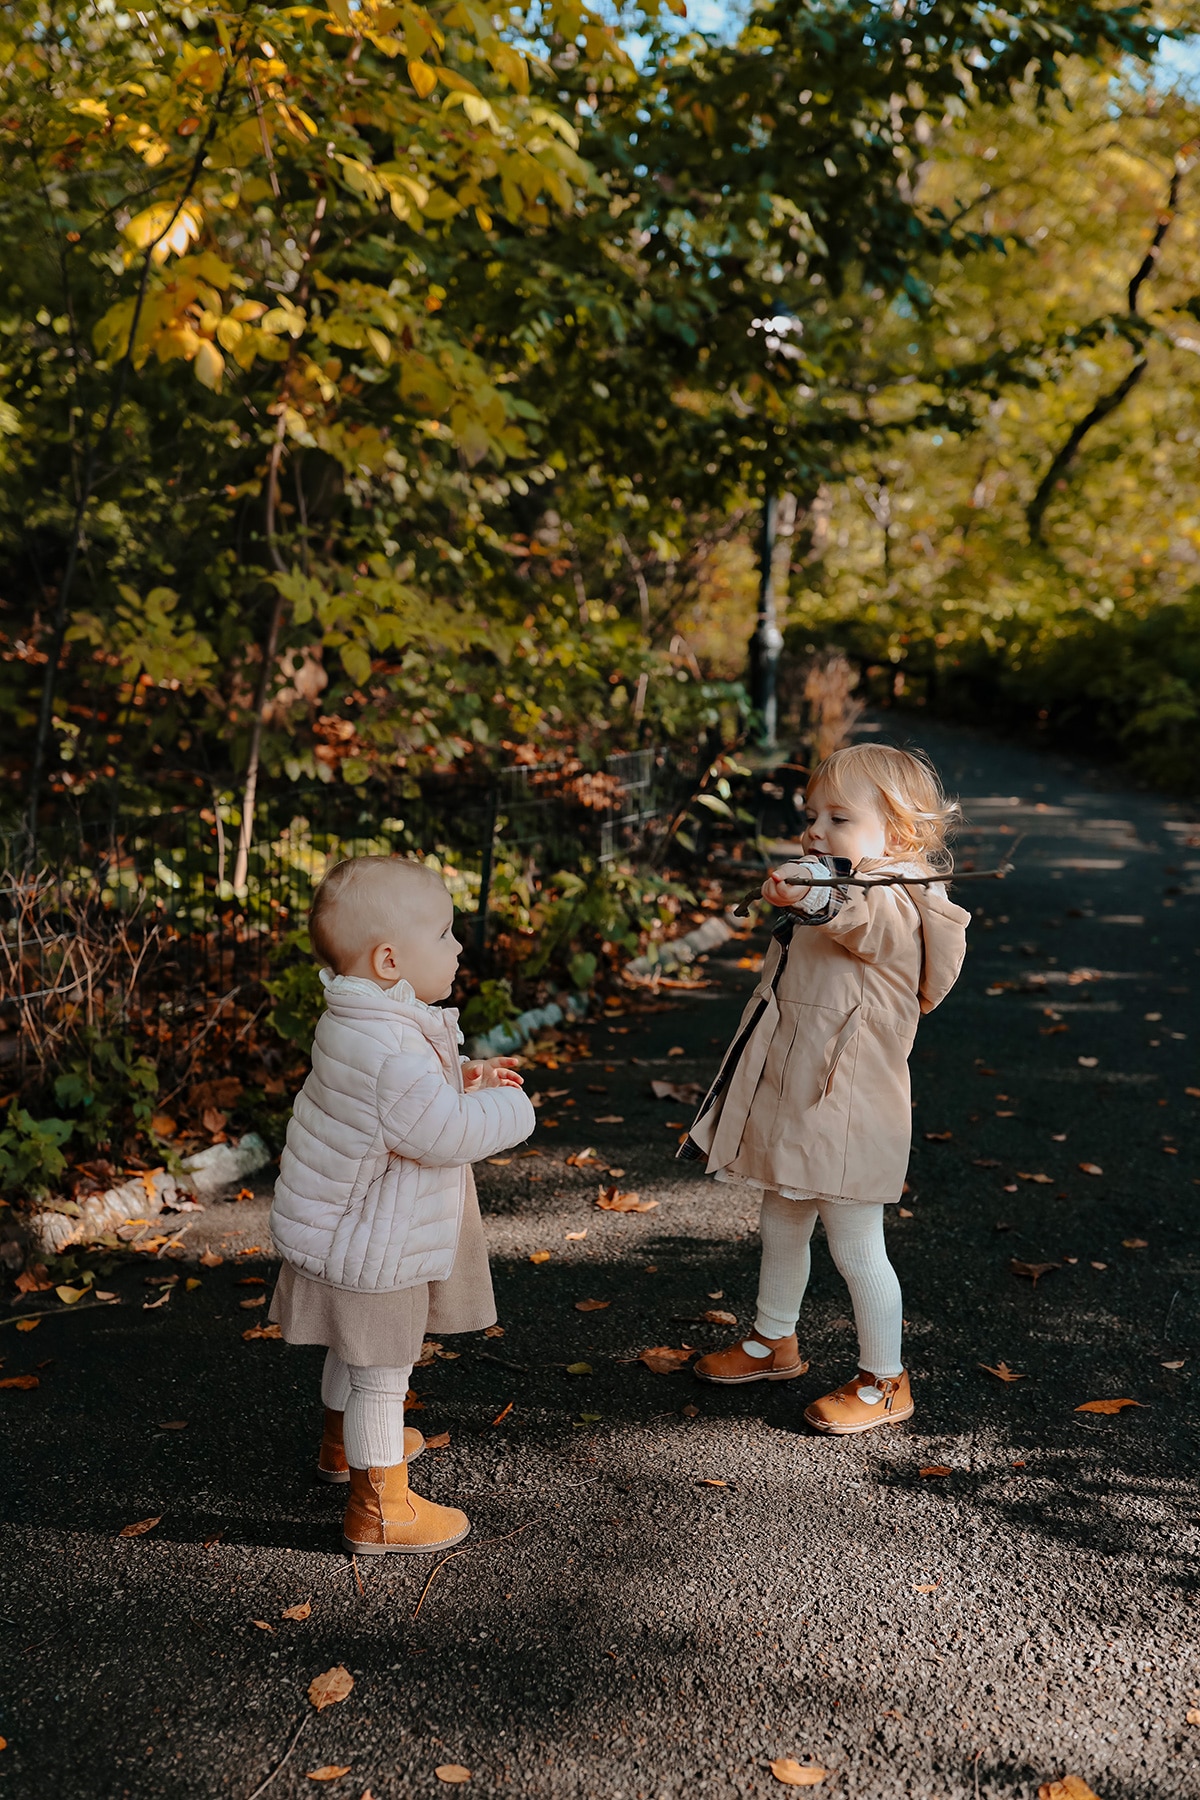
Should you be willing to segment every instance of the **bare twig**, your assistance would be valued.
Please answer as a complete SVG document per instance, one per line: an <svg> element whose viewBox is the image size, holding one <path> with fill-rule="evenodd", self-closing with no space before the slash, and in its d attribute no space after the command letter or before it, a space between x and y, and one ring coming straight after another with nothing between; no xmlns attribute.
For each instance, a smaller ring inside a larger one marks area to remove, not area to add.
<svg viewBox="0 0 1200 1800"><path fill-rule="evenodd" d="M981 871L969 870L958 873L944 871L924 876L881 875L861 877L855 876L802 879L784 878L780 885L794 887L829 889L852 887L866 889L884 886L915 887L977 879L990 879L1001 880L1014 870L1014 864L1009 861L993 869ZM733 909L735 916L746 917L750 906L762 897L760 890L752 890L742 898ZM1021 840L1013 846L1014 855Z"/></svg>
<svg viewBox="0 0 1200 1800"><path fill-rule="evenodd" d="M302 1716L284 1753L280 1760L255 1790L248 1796L246 1800L257 1800L280 1772L289 1759L312 1713L306 1713Z"/></svg>
<svg viewBox="0 0 1200 1800"><path fill-rule="evenodd" d="M80 1312L121 1305L120 1299L108 1301L81 1302L71 1306L61 1306L54 1308L47 1308L16 1314L0 1320L0 1326L18 1323L23 1320L52 1316L67 1317Z"/></svg>
<svg viewBox="0 0 1200 1800"><path fill-rule="evenodd" d="M466 1545L460 1550L453 1551L435 1566L427 1581L411 1617L415 1620L436 1577L441 1570L450 1561L461 1555L507 1541L526 1530L547 1520L539 1518L525 1523L508 1534L472 1545ZM255 1796L250 1796L248 1800L255 1800Z"/></svg>

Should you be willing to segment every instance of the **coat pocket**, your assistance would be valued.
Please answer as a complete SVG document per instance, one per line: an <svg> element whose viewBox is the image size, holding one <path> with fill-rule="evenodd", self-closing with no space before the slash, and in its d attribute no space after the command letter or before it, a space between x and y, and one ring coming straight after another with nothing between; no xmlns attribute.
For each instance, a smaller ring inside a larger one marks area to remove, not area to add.
<svg viewBox="0 0 1200 1800"><path fill-rule="evenodd" d="M828 1098L832 1092L839 1065L847 1049L857 1036L861 1021L861 1007L856 1007L847 1018L835 1037L829 1051L821 1089L821 1098Z"/></svg>

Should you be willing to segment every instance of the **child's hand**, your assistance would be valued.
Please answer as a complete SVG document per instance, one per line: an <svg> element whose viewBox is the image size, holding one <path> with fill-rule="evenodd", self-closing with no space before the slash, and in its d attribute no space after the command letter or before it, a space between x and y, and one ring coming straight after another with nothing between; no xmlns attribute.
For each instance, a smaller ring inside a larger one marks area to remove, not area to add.
<svg viewBox="0 0 1200 1800"><path fill-rule="evenodd" d="M464 1090L468 1092L481 1088L504 1086L524 1087L523 1077L516 1072L519 1058L510 1056L482 1060L474 1059L465 1063L463 1068Z"/></svg>
<svg viewBox="0 0 1200 1800"><path fill-rule="evenodd" d="M784 885L784 878L795 875L797 871L812 873L808 865L796 862L788 862L773 870L763 883L761 891L763 898L777 907L786 908L794 907L809 891L809 885Z"/></svg>

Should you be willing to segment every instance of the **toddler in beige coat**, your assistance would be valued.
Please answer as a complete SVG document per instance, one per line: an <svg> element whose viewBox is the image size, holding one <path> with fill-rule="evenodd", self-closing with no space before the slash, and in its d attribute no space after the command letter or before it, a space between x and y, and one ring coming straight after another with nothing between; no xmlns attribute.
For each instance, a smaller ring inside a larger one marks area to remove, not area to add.
<svg viewBox="0 0 1200 1800"><path fill-rule="evenodd" d="M902 1301L883 1238L884 1207L901 1197L912 1138L908 1059L919 1018L946 997L962 966L969 913L950 902L941 883L922 880L947 867L946 830L955 813L930 766L909 752L860 744L834 753L815 771L806 796L805 858L773 870L761 892L784 912L740 1029L680 1154L686 1160L705 1156L708 1173L762 1191L762 1262L755 1329L741 1343L696 1362L697 1376L721 1384L795 1379L809 1368L797 1349L796 1325L809 1274L809 1240L820 1216L835 1263L849 1287L859 1339L859 1371L851 1381L808 1407L805 1416L817 1430L845 1436L910 1418L914 1406L901 1352ZM915 885L829 886L852 871L859 877L906 877Z"/></svg>

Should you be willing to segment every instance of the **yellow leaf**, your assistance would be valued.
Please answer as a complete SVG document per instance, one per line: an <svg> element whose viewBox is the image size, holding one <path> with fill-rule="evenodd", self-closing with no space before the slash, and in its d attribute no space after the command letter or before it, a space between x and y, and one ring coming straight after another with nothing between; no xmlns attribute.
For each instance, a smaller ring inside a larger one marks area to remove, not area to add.
<svg viewBox="0 0 1200 1800"><path fill-rule="evenodd" d="M315 1709L319 1711L332 1704L344 1701L353 1689L354 1679L344 1665L336 1665L313 1679L308 1688L308 1698Z"/></svg>
<svg viewBox="0 0 1200 1800"><path fill-rule="evenodd" d="M67 1286L58 1286L55 1290L58 1298L66 1305L72 1305L84 1296L86 1289Z"/></svg>
<svg viewBox="0 0 1200 1800"><path fill-rule="evenodd" d="M530 1262L534 1264L541 1264L550 1260L551 1256L551 1252L547 1250L540 1250L531 1254L529 1258Z"/></svg>
<svg viewBox="0 0 1200 1800"><path fill-rule="evenodd" d="M202 1284L199 1278L190 1277L185 1280L185 1290L190 1292L199 1288Z"/></svg>
<svg viewBox="0 0 1200 1800"><path fill-rule="evenodd" d="M776 1780L786 1785L805 1786L812 1786L820 1784L826 1779L828 1772L825 1768L815 1765L802 1765L791 1757L772 1760L769 1764L772 1773Z"/></svg>
<svg viewBox="0 0 1200 1800"><path fill-rule="evenodd" d="M193 365L195 374L201 384L214 391L220 391L224 372L224 360L216 346L211 340L203 340L195 356Z"/></svg>
<svg viewBox="0 0 1200 1800"><path fill-rule="evenodd" d="M1113 1415L1128 1407L1141 1407L1145 1404L1129 1398L1118 1398L1091 1401L1077 1406L1074 1411L1109 1415Z"/></svg>
<svg viewBox="0 0 1200 1800"><path fill-rule="evenodd" d="M437 86L437 74L429 65L417 59L408 62L408 76L419 98L426 99Z"/></svg>
<svg viewBox="0 0 1200 1800"><path fill-rule="evenodd" d="M385 364L390 363L391 353L391 343L385 334L376 328L368 326L364 331L369 345L379 361Z"/></svg>

